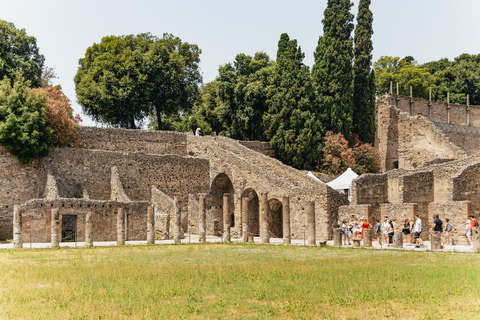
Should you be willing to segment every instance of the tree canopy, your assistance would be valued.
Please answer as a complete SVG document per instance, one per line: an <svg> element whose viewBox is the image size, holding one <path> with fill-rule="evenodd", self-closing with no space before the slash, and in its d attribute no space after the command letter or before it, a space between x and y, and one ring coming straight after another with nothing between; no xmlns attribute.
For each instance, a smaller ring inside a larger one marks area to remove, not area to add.
<svg viewBox="0 0 480 320"><path fill-rule="evenodd" d="M0 81L6 77L12 80L12 85L17 72L21 72L25 81L29 81L29 87L38 87L41 85L42 71L45 59L43 55L39 53L35 37L27 35L25 29L16 29L13 23L2 20L0 20Z"/></svg>
<svg viewBox="0 0 480 320"><path fill-rule="evenodd" d="M157 129L162 129L162 118L183 109L188 110L192 108L198 92L198 85L201 81L198 64L200 51L197 46L184 43L178 38L170 34L166 34L160 39L147 33L146 34L104 37L99 44L94 44L86 50L85 57L79 60L79 66L75 79L76 92L79 104L83 107L84 112L97 121L102 123L125 128L135 128L144 121L147 115L151 115Z"/></svg>
<svg viewBox="0 0 480 320"><path fill-rule="evenodd" d="M353 41L351 35L353 28L353 16L350 12L352 5L351 0L329 0L324 13L323 25L324 23L323 34L319 39L318 44L314 54L315 61L312 71L312 76L315 83L317 95L317 102L322 114L325 129L336 133L340 132L347 137L350 135L350 129L352 122L353 96L353 73L352 69L353 49Z"/></svg>

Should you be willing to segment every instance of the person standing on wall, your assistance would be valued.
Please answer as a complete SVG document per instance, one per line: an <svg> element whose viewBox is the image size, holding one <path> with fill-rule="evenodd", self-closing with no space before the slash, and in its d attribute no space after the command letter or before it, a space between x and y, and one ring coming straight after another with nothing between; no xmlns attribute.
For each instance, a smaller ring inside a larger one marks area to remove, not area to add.
<svg viewBox="0 0 480 320"><path fill-rule="evenodd" d="M414 217L416 217L414 232L414 238L416 242L416 248L424 247L424 245L422 240L420 237L423 230L423 224L418 214Z"/></svg>
<svg viewBox="0 0 480 320"><path fill-rule="evenodd" d="M200 132L201 130L202 129L198 128L196 130L195 136L200 136Z"/></svg>

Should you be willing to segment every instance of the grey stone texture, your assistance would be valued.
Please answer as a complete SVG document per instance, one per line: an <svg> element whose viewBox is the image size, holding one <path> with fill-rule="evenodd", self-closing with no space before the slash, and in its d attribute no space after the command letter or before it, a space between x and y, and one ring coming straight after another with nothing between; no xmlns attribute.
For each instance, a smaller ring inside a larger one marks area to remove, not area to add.
<svg viewBox="0 0 480 320"><path fill-rule="evenodd" d="M93 231L92 216L92 212L88 211L85 216L85 247L92 247L93 245Z"/></svg>
<svg viewBox="0 0 480 320"><path fill-rule="evenodd" d="M199 214L198 193L205 193L206 233L218 235L223 230L223 193L230 193L228 207L232 237L242 237L242 197L248 197L249 227L249 236L258 236L260 232L260 209L259 194L269 192L268 215L269 234L280 238L284 238L282 197L288 195L290 199L290 238L301 239L306 231L306 205L309 200L315 200L315 227L317 239L328 239L332 237L332 223L339 206L349 203L344 195L309 177L302 172L282 164L277 160L256 151L262 143L246 143L251 149L234 140L223 137L196 137L184 133L103 128L81 128L82 148L66 148L54 149L48 157L39 159L28 165L21 165L16 158L0 145L0 238L9 239L13 238L13 205L21 205L23 230L35 241L51 241L51 208L59 209L61 230L62 215L77 215L77 239L82 242L85 237L85 214L90 211L92 216L93 233L97 241L116 239L116 213L119 208L125 209L126 240L145 240L147 231L147 205L153 205L155 215L155 230L168 238L173 222L173 195L177 194L182 204L181 209L181 230L199 232Z"/></svg>
<svg viewBox="0 0 480 320"><path fill-rule="evenodd" d="M174 209L173 224L173 234L174 244L178 245L181 244L181 235L182 237L181 230L181 206L179 197L176 195L174 195L173 202Z"/></svg>
<svg viewBox="0 0 480 320"><path fill-rule="evenodd" d="M290 219L290 204L289 197L287 196L283 196L282 198L283 218L283 244L286 245L290 245L291 243Z"/></svg>
<svg viewBox="0 0 480 320"><path fill-rule="evenodd" d="M307 228L308 232L307 233L308 245L311 246L315 246L316 244L316 239L315 234L316 236L315 229L315 205L314 201L308 201L307 204Z"/></svg>
<svg viewBox="0 0 480 320"><path fill-rule="evenodd" d="M60 238L60 219L59 210L55 208L51 210L51 247L54 248L59 246Z"/></svg>
<svg viewBox="0 0 480 320"><path fill-rule="evenodd" d="M154 210L152 206L148 206L147 211L147 244L155 244L155 223Z"/></svg>
<svg viewBox="0 0 480 320"><path fill-rule="evenodd" d="M126 219L125 218L125 214L123 210L123 208L118 208L117 215L117 245L125 245L126 233L125 227L125 223Z"/></svg>
<svg viewBox="0 0 480 320"><path fill-rule="evenodd" d="M13 228L13 235L14 233L13 240L13 247L16 248L22 248L23 244L22 243L22 217L20 209L21 208L17 205L14 206Z"/></svg>

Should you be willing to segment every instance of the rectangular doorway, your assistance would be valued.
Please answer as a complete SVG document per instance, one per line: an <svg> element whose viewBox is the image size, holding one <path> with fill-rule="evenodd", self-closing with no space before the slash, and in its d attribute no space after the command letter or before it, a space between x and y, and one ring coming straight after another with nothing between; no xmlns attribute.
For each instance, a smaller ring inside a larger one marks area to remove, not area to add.
<svg viewBox="0 0 480 320"><path fill-rule="evenodd" d="M62 215L61 240L63 242L72 242L76 241L77 223L77 215Z"/></svg>

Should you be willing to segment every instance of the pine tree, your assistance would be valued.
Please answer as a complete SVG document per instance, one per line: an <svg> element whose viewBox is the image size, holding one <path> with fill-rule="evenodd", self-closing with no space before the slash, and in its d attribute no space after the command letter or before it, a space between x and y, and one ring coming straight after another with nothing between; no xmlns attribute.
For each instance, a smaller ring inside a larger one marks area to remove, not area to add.
<svg viewBox="0 0 480 320"><path fill-rule="evenodd" d="M290 39L287 33L283 33L280 38L279 43L278 41L277 59L278 60L280 56L285 50L287 46L288 42Z"/></svg>
<svg viewBox="0 0 480 320"><path fill-rule="evenodd" d="M352 132L357 133L362 141L368 143L373 143L375 134L375 86L374 73L372 69L372 58L373 44L371 39L373 32L372 25L373 19L373 15L369 7L372 0L360 0L354 39L355 46L354 51L354 69L353 119Z"/></svg>
<svg viewBox="0 0 480 320"><path fill-rule="evenodd" d="M353 15L349 12L353 4L348 0L328 0L328 4L325 10L323 22L324 26L324 34L319 38L318 45L314 54L315 59L315 63L312 70L312 74L316 89L318 107L320 111L325 129L334 133L341 133L348 139L352 122L353 96L353 73L352 69L353 49L353 41L351 35L353 28Z"/></svg>
<svg viewBox="0 0 480 320"><path fill-rule="evenodd" d="M264 121L266 125L266 134L277 157L285 163L300 169L311 169L319 156L322 132L321 125L315 110L313 100L313 90L309 68L303 64L304 55L296 40L288 40L285 46L281 46L279 41L279 51L283 51L278 57L268 90L268 97L267 102L268 110L264 115Z"/></svg>

